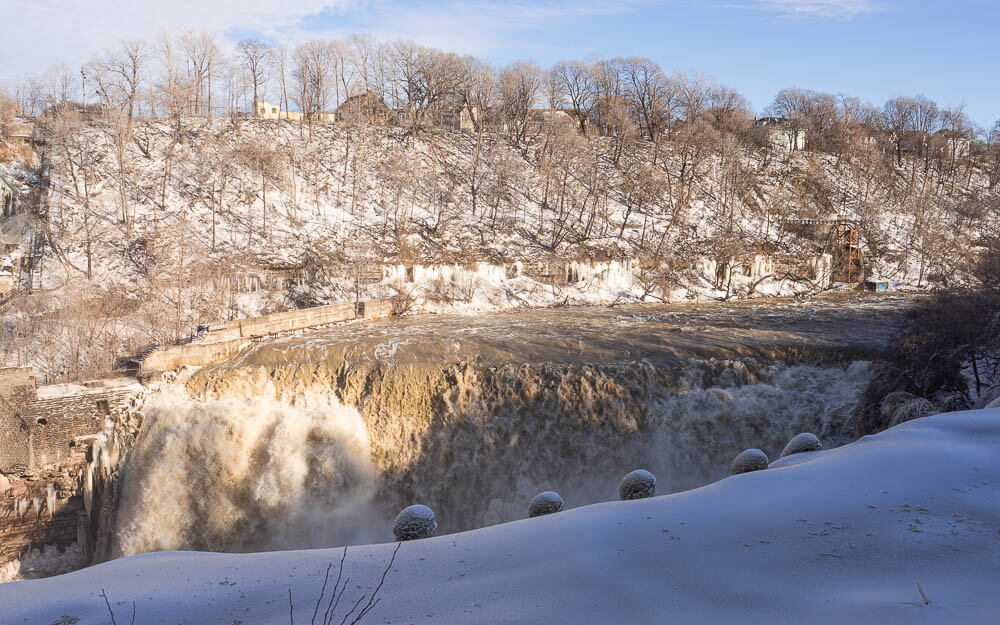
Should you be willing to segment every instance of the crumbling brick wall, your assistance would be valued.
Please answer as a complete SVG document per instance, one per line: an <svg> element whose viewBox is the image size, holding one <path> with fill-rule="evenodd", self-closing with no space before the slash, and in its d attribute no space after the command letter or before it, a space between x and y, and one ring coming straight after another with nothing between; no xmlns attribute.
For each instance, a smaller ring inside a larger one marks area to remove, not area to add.
<svg viewBox="0 0 1000 625"><path fill-rule="evenodd" d="M13 369L0 369L0 473L17 474L29 469L56 464L71 456L78 437L98 434L104 430L107 417L116 417L128 410L130 401L136 395L133 388L76 388L52 391L52 387L44 387L42 394L36 390L34 377L28 368Z"/></svg>
<svg viewBox="0 0 1000 625"><path fill-rule="evenodd" d="M65 460L72 453L76 438L100 433L104 430L106 417L116 416L128 409L129 401L134 394L131 390L102 389L68 395L40 398L24 407L22 415L31 429L31 452L34 466L46 466Z"/></svg>
<svg viewBox="0 0 1000 625"><path fill-rule="evenodd" d="M22 471L30 466L30 429L22 414L22 408L37 399L34 376L29 368L1 368L0 373L0 471L9 473Z"/></svg>

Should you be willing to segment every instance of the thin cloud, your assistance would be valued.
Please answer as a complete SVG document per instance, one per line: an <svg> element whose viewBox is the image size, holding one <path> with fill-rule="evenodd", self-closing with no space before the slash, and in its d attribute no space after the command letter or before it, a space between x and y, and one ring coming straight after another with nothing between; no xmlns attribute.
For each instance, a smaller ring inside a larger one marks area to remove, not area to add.
<svg viewBox="0 0 1000 625"><path fill-rule="evenodd" d="M338 37L354 32L369 32L383 39L408 38L430 46L475 54L495 52L528 34L573 20L584 20L628 13L654 0L628 0L613 3L599 0L520 0L509 3L496 0L451 1L445 2L390 0L149 0L145 2L114 0L35 0L22 4L21 0L0 0L0 11L16 15L17 19L0 20L0 78L39 74L48 67L62 63L74 67L103 50L114 48L123 40L152 40L160 30L176 33L192 25L235 38L255 34L270 39L295 43L315 37ZM7 5L12 2L19 5L16 9Z"/></svg>
<svg viewBox="0 0 1000 625"><path fill-rule="evenodd" d="M729 8L752 9L771 13L784 17L849 19L868 14L878 13L886 10L885 6L877 0L744 0L746 1L723 5Z"/></svg>
<svg viewBox="0 0 1000 625"><path fill-rule="evenodd" d="M128 39L152 39L160 29L175 33L184 27L195 26L222 33L237 31L259 33L265 36L276 35L324 12L341 11L358 6L361 0L240 0L153 0L149 1L93 0L86 2L75 0L46 0L20 1L0 0L0 13L16 17L0 20L0 77L38 73L46 67L64 62L72 66L103 50L116 47L120 41Z"/></svg>

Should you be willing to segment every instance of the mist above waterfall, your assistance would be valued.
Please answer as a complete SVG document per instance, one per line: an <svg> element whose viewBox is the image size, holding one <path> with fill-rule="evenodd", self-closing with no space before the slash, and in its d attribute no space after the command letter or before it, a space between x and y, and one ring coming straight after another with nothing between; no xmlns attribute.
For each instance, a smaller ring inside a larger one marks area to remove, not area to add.
<svg viewBox="0 0 1000 625"><path fill-rule="evenodd" d="M382 536L378 517L370 507L374 489L366 430L358 412L324 397L301 397L294 407L266 397L235 398L201 402L191 401L179 387L169 387L151 398L146 407L147 424L125 468L126 474L111 551L115 557L156 550L188 549L227 551L252 551L319 546L373 540Z"/></svg>

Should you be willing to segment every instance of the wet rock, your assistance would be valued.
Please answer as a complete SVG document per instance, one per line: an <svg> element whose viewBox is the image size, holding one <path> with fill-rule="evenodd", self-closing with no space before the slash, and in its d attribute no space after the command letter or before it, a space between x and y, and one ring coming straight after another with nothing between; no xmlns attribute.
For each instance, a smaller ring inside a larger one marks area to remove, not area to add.
<svg viewBox="0 0 1000 625"><path fill-rule="evenodd" d="M416 504L408 507L401 511L394 520L393 533L398 541L404 541L434 537L438 526L433 510L425 505Z"/></svg>
<svg viewBox="0 0 1000 625"><path fill-rule="evenodd" d="M545 491L535 496L531 501L529 505L528 512L530 518L555 513L561 511L564 505L564 501L559 494L553 491Z"/></svg>
<svg viewBox="0 0 1000 625"><path fill-rule="evenodd" d="M736 456L731 466L731 474L736 475L749 472L767 469L769 462L767 455L759 449L752 448L742 452Z"/></svg>
<svg viewBox="0 0 1000 625"><path fill-rule="evenodd" d="M821 450L823 445L818 438L813 433L801 433L790 439L779 456L782 458L793 454Z"/></svg>
<svg viewBox="0 0 1000 625"><path fill-rule="evenodd" d="M656 480L654 475L646 470L638 469L627 474L623 479L620 485L619 494L621 500L630 500L646 498L655 496L655 486Z"/></svg>

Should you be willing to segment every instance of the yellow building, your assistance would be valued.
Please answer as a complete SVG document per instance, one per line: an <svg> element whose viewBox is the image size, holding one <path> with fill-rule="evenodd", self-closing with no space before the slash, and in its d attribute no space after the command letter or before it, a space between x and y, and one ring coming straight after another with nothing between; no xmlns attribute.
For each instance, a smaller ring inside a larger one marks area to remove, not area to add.
<svg viewBox="0 0 1000 625"><path fill-rule="evenodd" d="M270 119L274 120L285 119L293 121L299 121L303 119L303 113L296 111L283 111L280 106L269 103L265 101L261 101L257 103L256 117L263 119ZM335 115L332 113L320 113L313 118L322 122L335 122Z"/></svg>

